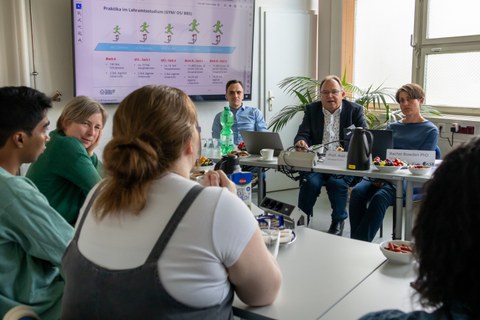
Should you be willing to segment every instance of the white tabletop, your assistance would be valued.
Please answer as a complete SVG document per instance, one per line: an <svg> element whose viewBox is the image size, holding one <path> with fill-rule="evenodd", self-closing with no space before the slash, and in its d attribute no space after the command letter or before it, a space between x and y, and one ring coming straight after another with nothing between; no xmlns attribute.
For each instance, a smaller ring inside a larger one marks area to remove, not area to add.
<svg viewBox="0 0 480 320"><path fill-rule="evenodd" d="M274 303L270 306L255 308L247 306L236 297L233 305L235 315L248 319L260 319L264 317L276 319L316 319L328 310L384 262L385 258L380 251L377 244L349 239L302 227L296 229L297 240L291 244L280 248L277 259L283 274L283 282L279 295Z"/></svg>
<svg viewBox="0 0 480 320"><path fill-rule="evenodd" d="M366 177L378 179L382 179L390 181L396 185L396 210L394 226L394 230L392 230L393 238L410 240L414 213L412 207L413 187L413 183L418 183L423 184L431 178L433 171L426 175L420 176L412 175L407 168L403 168L393 173L380 172L373 166L368 170L352 170L326 165L322 163L318 163L311 168L305 168L295 167L291 170L296 170L310 172L318 172L332 174L347 175L361 177ZM240 163L244 165L256 166L263 168L278 168L278 158L275 157L272 161L262 161L260 156L250 155L249 157L240 157ZM407 181L407 186L405 202L405 219L403 219L403 205L404 201L403 194L403 181ZM263 189L263 180L259 182L259 188ZM258 204L262 199L258 197ZM437 166L441 161L436 161ZM402 224L404 224L404 228L402 230Z"/></svg>
<svg viewBox="0 0 480 320"><path fill-rule="evenodd" d="M386 262L343 299L319 319L324 320L341 320L357 319L369 312L390 309L398 309L407 312L422 309L416 299L412 299L412 295L415 291L411 288L410 283L415 279L414 264L395 264L390 262Z"/></svg>

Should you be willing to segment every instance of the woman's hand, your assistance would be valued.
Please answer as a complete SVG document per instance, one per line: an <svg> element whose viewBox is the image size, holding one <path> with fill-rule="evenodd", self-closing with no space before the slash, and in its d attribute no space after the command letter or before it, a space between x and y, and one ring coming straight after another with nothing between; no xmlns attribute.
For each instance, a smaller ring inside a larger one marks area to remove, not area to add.
<svg viewBox="0 0 480 320"><path fill-rule="evenodd" d="M92 157L94 152L94 149L98 146L103 130L104 129L100 129L97 137L95 141L86 149L90 157Z"/></svg>
<svg viewBox="0 0 480 320"><path fill-rule="evenodd" d="M221 170L215 170L217 171L210 170L205 173L205 174L202 180L202 185L205 186L216 186L225 187L231 191L232 193L236 194L236 188L234 183L230 180L228 178L225 173Z"/></svg>

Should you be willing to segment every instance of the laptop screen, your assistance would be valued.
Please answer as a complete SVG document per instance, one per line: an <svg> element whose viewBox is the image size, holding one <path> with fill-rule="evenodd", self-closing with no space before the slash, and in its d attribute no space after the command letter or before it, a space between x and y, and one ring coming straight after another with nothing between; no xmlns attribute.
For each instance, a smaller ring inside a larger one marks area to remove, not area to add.
<svg viewBox="0 0 480 320"><path fill-rule="evenodd" d="M382 159L386 158L387 149L393 149L393 136L391 130L379 130L371 129L367 131L371 132L373 136L372 155L372 159L377 156ZM354 128L347 128L344 132L345 151L348 151L349 142L353 132ZM368 140L370 135L366 135Z"/></svg>
<svg viewBox="0 0 480 320"><path fill-rule="evenodd" d="M274 149L274 156L278 156L281 151L284 150L279 133L275 132L245 131L240 131L246 147L247 151L251 154L258 155L260 154L260 150L266 148L270 149Z"/></svg>

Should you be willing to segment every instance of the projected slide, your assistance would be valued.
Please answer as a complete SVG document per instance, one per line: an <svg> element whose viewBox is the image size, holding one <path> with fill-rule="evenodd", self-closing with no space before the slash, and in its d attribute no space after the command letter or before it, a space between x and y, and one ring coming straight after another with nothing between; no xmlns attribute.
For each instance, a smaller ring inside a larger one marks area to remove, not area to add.
<svg viewBox="0 0 480 320"><path fill-rule="evenodd" d="M117 103L133 90L147 84L165 84L180 88L196 99L224 99L225 83L231 79L243 80L248 100L251 90L251 69L252 65L254 4L253 0L200 0L196 1L172 0L73 0L73 21L76 95L87 95L104 103Z"/></svg>

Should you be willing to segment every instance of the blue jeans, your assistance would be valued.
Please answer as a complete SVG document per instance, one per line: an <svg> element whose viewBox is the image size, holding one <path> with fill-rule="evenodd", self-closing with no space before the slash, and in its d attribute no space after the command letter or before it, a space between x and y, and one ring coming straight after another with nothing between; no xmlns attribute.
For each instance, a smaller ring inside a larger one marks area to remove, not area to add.
<svg viewBox="0 0 480 320"><path fill-rule="evenodd" d="M322 186L326 186L328 197L330 201L332 210L332 220L337 221L341 221L347 218L348 214L346 208L348 197L348 189L355 178L351 176L335 175L319 173L308 173L303 175L300 181L300 188L298 202L298 207L308 215L313 216L313 208L319 195L320 195Z"/></svg>
<svg viewBox="0 0 480 320"><path fill-rule="evenodd" d="M371 181L365 178L353 188L350 197L349 211L351 231L351 238L371 242L380 228L384 218L385 213L388 207L394 204L396 194L396 190L395 186L387 182L383 182L382 186L377 186Z"/></svg>

